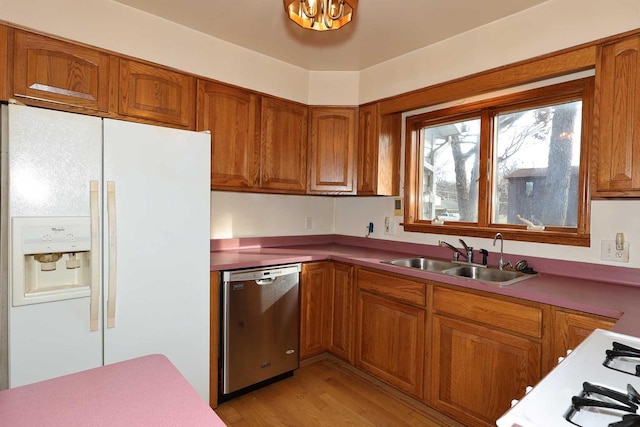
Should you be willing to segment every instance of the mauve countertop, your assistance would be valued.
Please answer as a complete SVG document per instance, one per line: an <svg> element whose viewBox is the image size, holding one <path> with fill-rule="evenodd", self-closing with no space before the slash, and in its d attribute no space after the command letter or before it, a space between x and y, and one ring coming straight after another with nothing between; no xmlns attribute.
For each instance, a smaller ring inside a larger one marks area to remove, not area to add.
<svg viewBox="0 0 640 427"><path fill-rule="evenodd" d="M0 425L10 427L68 427L72 426L95 427L151 427L211 427L226 426L221 420L166 357L162 355L150 355L6 390L0 391Z"/></svg>
<svg viewBox="0 0 640 427"><path fill-rule="evenodd" d="M612 331L640 337L640 271L637 269L527 257L528 264L540 272L536 276L504 287L462 278L381 263L381 261L412 256L423 256L449 260L452 252L445 248L425 245L333 235L320 236L302 236L211 240L211 271L226 270L301 262L328 260L340 261L422 279L427 279L440 282L553 305L619 319ZM498 253L490 253L489 265L496 265ZM505 254L505 258L514 262L521 257Z"/></svg>

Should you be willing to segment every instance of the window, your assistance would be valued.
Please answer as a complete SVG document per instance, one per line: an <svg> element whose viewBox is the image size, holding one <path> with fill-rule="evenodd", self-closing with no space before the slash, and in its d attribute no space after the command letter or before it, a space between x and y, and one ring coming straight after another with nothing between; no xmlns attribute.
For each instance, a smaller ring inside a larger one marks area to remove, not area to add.
<svg viewBox="0 0 640 427"><path fill-rule="evenodd" d="M588 245L588 138L588 127L592 101L593 78L587 78L432 112L407 118L406 187L406 201L405 230L492 237L499 230L509 239L580 245ZM432 222L435 218L444 221L443 226Z"/></svg>

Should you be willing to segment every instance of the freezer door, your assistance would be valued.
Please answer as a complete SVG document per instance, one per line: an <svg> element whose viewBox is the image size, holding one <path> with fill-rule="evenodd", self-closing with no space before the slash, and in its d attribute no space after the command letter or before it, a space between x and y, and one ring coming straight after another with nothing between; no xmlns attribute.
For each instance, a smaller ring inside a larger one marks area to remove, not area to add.
<svg viewBox="0 0 640 427"><path fill-rule="evenodd" d="M298 368L299 364L298 348L299 344L299 273L294 273L270 279L246 280L224 282L223 287L223 394L228 394L254 384Z"/></svg>
<svg viewBox="0 0 640 427"><path fill-rule="evenodd" d="M7 124L3 132L3 151L8 150L8 167L3 173L10 186L2 195L3 245L21 244L12 240L10 222L12 217L90 217L90 180L100 181L102 174L102 122L100 118L16 105L3 106L3 123ZM3 276L3 288L8 289L9 331L9 386L14 387L95 367L102 366L102 335L100 331L90 332L90 306L88 297L38 304L19 306L12 306L11 260L7 260L8 271ZM91 268L100 269L99 263Z"/></svg>
<svg viewBox="0 0 640 427"><path fill-rule="evenodd" d="M143 355L158 353L166 355L204 399L208 401L209 379L209 288L210 214L210 135L206 134L104 119L104 230L104 310L109 327L104 327L104 361L108 364Z"/></svg>

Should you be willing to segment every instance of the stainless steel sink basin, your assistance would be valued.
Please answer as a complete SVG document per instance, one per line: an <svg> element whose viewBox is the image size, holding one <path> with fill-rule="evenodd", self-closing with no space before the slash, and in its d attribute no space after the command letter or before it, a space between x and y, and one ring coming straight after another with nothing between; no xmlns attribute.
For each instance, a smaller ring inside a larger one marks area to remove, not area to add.
<svg viewBox="0 0 640 427"><path fill-rule="evenodd" d="M519 271L505 270L501 270L493 268L487 268L475 266L457 266L459 267L448 269L443 271L444 274L452 276L469 278L486 282L496 283L502 286L509 285L534 276L530 274L526 274Z"/></svg>
<svg viewBox="0 0 640 427"><path fill-rule="evenodd" d="M413 257L382 261L382 263L436 273L457 277L462 277L500 286L507 286L512 284L535 276L535 274L526 274L519 271L507 270L500 270L496 268L489 268L478 265L466 265L459 263L421 257Z"/></svg>
<svg viewBox="0 0 640 427"><path fill-rule="evenodd" d="M456 267L458 264L450 262L420 257L415 257L411 258L406 258L387 261L382 261L385 263L398 266L413 268L425 271L435 272L439 272Z"/></svg>

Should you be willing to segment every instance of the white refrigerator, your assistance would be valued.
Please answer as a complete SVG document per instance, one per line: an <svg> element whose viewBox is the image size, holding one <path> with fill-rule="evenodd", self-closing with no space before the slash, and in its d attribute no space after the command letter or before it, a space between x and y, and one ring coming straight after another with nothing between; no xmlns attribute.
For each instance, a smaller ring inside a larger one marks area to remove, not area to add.
<svg viewBox="0 0 640 427"><path fill-rule="evenodd" d="M0 247L3 298L0 330L5 386L13 387L157 352L166 355L206 401L209 397L209 334L210 134L200 133L15 105L4 105L2 109L2 173Z"/></svg>

